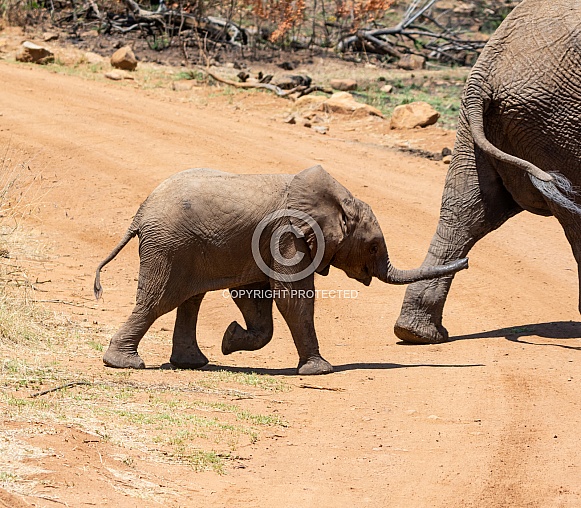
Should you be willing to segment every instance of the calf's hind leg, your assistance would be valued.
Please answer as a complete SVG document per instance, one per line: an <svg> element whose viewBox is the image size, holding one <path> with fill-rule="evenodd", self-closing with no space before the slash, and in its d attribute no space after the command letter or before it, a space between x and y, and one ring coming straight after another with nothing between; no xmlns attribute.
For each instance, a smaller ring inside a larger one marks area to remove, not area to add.
<svg viewBox="0 0 581 508"><path fill-rule="evenodd" d="M170 359L170 363L176 367L184 369L195 369L203 367L208 363L208 359L200 350L197 342L196 333L197 320L200 306L205 294L205 293L193 296L178 306L173 336L173 340L172 353Z"/></svg>
<svg viewBox="0 0 581 508"><path fill-rule="evenodd" d="M142 338L153 323L157 317L153 311L138 303L134 308L130 316L112 338L109 346L103 357L103 361L108 367L141 369L145 368L145 364L137 352L137 348Z"/></svg>
<svg viewBox="0 0 581 508"><path fill-rule="evenodd" d="M142 256L139 275L136 304L130 316L112 338L108 349L103 357L103 361L107 366L119 368L129 368L140 369L145 368L145 364L138 354L137 349L141 340L147 331L157 318L174 309L179 303L179 295L167 291L168 283L170 279L171 266L168 260L163 258L150 256L144 262L144 256Z"/></svg>
<svg viewBox="0 0 581 508"><path fill-rule="evenodd" d="M232 298L242 313L247 326L246 330L235 321L230 324L224 334L222 344L222 354L227 355L240 350L252 351L260 349L267 345L272 338L273 332L272 303L272 298L265 298L249 296L239 296L242 291L260 291L259 296L263 296L269 288L269 283L263 284L254 284L229 290Z"/></svg>

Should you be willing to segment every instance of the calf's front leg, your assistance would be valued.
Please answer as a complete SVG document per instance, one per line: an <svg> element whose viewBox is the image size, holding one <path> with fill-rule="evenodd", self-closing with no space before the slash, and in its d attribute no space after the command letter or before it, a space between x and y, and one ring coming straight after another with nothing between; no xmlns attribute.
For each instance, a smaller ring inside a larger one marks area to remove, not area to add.
<svg viewBox="0 0 581 508"><path fill-rule="evenodd" d="M299 363L297 369L297 375L314 375L325 374L333 372L333 367L320 355L318 342L314 325L314 276L310 275L306 279L292 283L273 282L273 296L278 309L288 325L299 356Z"/></svg>
<svg viewBox="0 0 581 508"><path fill-rule="evenodd" d="M230 290L231 297L243 314L247 329L243 328L238 322L234 321L230 324L224 334L222 342L222 354L227 355L237 351L253 351L263 348L271 341L273 334L272 299L267 292L270 286L268 282L238 287Z"/></svg>

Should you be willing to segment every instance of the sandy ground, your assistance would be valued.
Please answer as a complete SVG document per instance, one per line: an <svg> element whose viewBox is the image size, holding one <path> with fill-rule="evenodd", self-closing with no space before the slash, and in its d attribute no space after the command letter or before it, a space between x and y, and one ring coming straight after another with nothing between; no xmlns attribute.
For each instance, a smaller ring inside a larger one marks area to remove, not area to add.
<svg viewBox="0 0 581 508"><path fill-rule="evenodd" d="M444 315L453 340L440 346L408 346L399 344L392 330L406 288L373 283L366 288L337 270L317 279L317 288L358 290L357 299L317 300L316 324L323 355L337 368L333 375L309 379L292 376L297 359L290 335L280 317L275 318L275 339L262 351L221 356L219 346L224 328L239 315L234 305L216 292L203 301L198 340L213 365L227 369L248 368L282 378L296 389L277 395L287 428L245 448L245 467L228 469L224 475L168 464L162 467L142 461L128 483L154 482L158 491L173 490L165 501L134 498L112 487L113 459L120 446L88 438L80 429L63 426L48 434L30 434L29 443L56 451L42 461L51 496L19 498L0 491L0 506L67 506L350 507L581 507L579 432L581 424L581 330L577 308L576 266L565 238L555 219L522 214L478 244L471 254L471 269L457 276ZM51 257L51 263L29 265L29 276L44 281L42 299L75 303L84 307L46 303L75 320L119 325L132 309L137 273L137 241L132 242L103 273L104 301L91 301L94 269L122 236L139 204L162 179L188 167L209 167L239 173L293 173L319 163L360 198L371 204L384 230L393 262L404 269L420 264L436 224L446 165L398 152L393 146L407 139L416 147L438 150L453 143L453 134L435 128L394 136L381 119L332 120L327 136L282 121L287 102L261 93L222 94L200 89L185 92L137 90L132 83L97 82L1 63L0 74L0 146L28 156L32 172L42 173L44 190L35 213L25 224ZM156 367L168 362L173 314L156 321L154 329L168 340L157 347L144 341L139 349L147 365ZM176 371L155 369L132 373L132 380L170 381ZM86 362L88 372L100 372L106 368L96 359ZM4 432L22 428L26 423L3 421ZM302 382L322 389L300 388ZM204 375L187 371L182 377Z"/></svg>

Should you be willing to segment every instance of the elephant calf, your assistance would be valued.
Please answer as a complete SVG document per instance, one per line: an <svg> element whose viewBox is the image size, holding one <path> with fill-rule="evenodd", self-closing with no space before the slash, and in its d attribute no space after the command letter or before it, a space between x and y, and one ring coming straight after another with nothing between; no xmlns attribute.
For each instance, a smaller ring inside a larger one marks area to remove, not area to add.
<svg viewBox="0 0 581 508"><path fill-rule="evenodd" d="M468 266L465 259L447 265L407 271L400 271L391 266L382 232L370 206L356 198L318 165L295 175L237 175L206 169L192 169L176 174L159 185L140 207L125 236L97 269L94 288L96 298L101 296L100 272L134 236L139 235L140 266L135 309L113 338L102 360L107 366L122 368L145 368L137 350L140 340L156 319L177 307L177 311L170 362L178 368L199 368L209 363L196 341L196 322L201 301L208 291L235 288L232 295L246 322L246 330L235 321L229 325L223 337L222 352L226 354L242 350L258 350L270 342L273 333L272 304L273 299L289 327L299 356L298 373L302 375L330 373L333 367L320 355L314 324L314 273L327 274L331 265L341 269L349 276L368 286L374 276L385 282L399 284L452 274Z"/></svg>

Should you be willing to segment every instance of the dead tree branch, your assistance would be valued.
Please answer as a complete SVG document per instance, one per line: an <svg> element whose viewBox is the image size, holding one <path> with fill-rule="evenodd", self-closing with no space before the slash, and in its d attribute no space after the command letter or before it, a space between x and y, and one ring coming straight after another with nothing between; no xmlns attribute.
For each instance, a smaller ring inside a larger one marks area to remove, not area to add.
<svg viewBox="0 0 581 508"><path fill-rule="evenodd" d="M197 67L198 69L215 80L221 83L238 88L245 89L265 89L270 91L281 97L288 97L294 94L298 94L297 97L300 97L318 91L329 94L333 94L332 90L325 87L300 85L288 90L284 90L277 86L269 83L253 82L238 82L226 79L219 76L215 73L206 68Z"/></svg>
<svg viewBox="0 0 581 508"><path fill-rule="evenodd" d="M336 48L340 52L365 50L366 52L390 56L394 58L400 58L406 53L418 54L428 57L442 57L462 64L464 60L457 55L463 52L476 52L484 46L485 42L465 40L448 28L444 27L427 13L439 0L412 0L399 23L392 27L359 30L340 40ZM422 17L431 23L434 29L416 24ZM402 44L402 38L410 40L412 44Z"/></svg>

